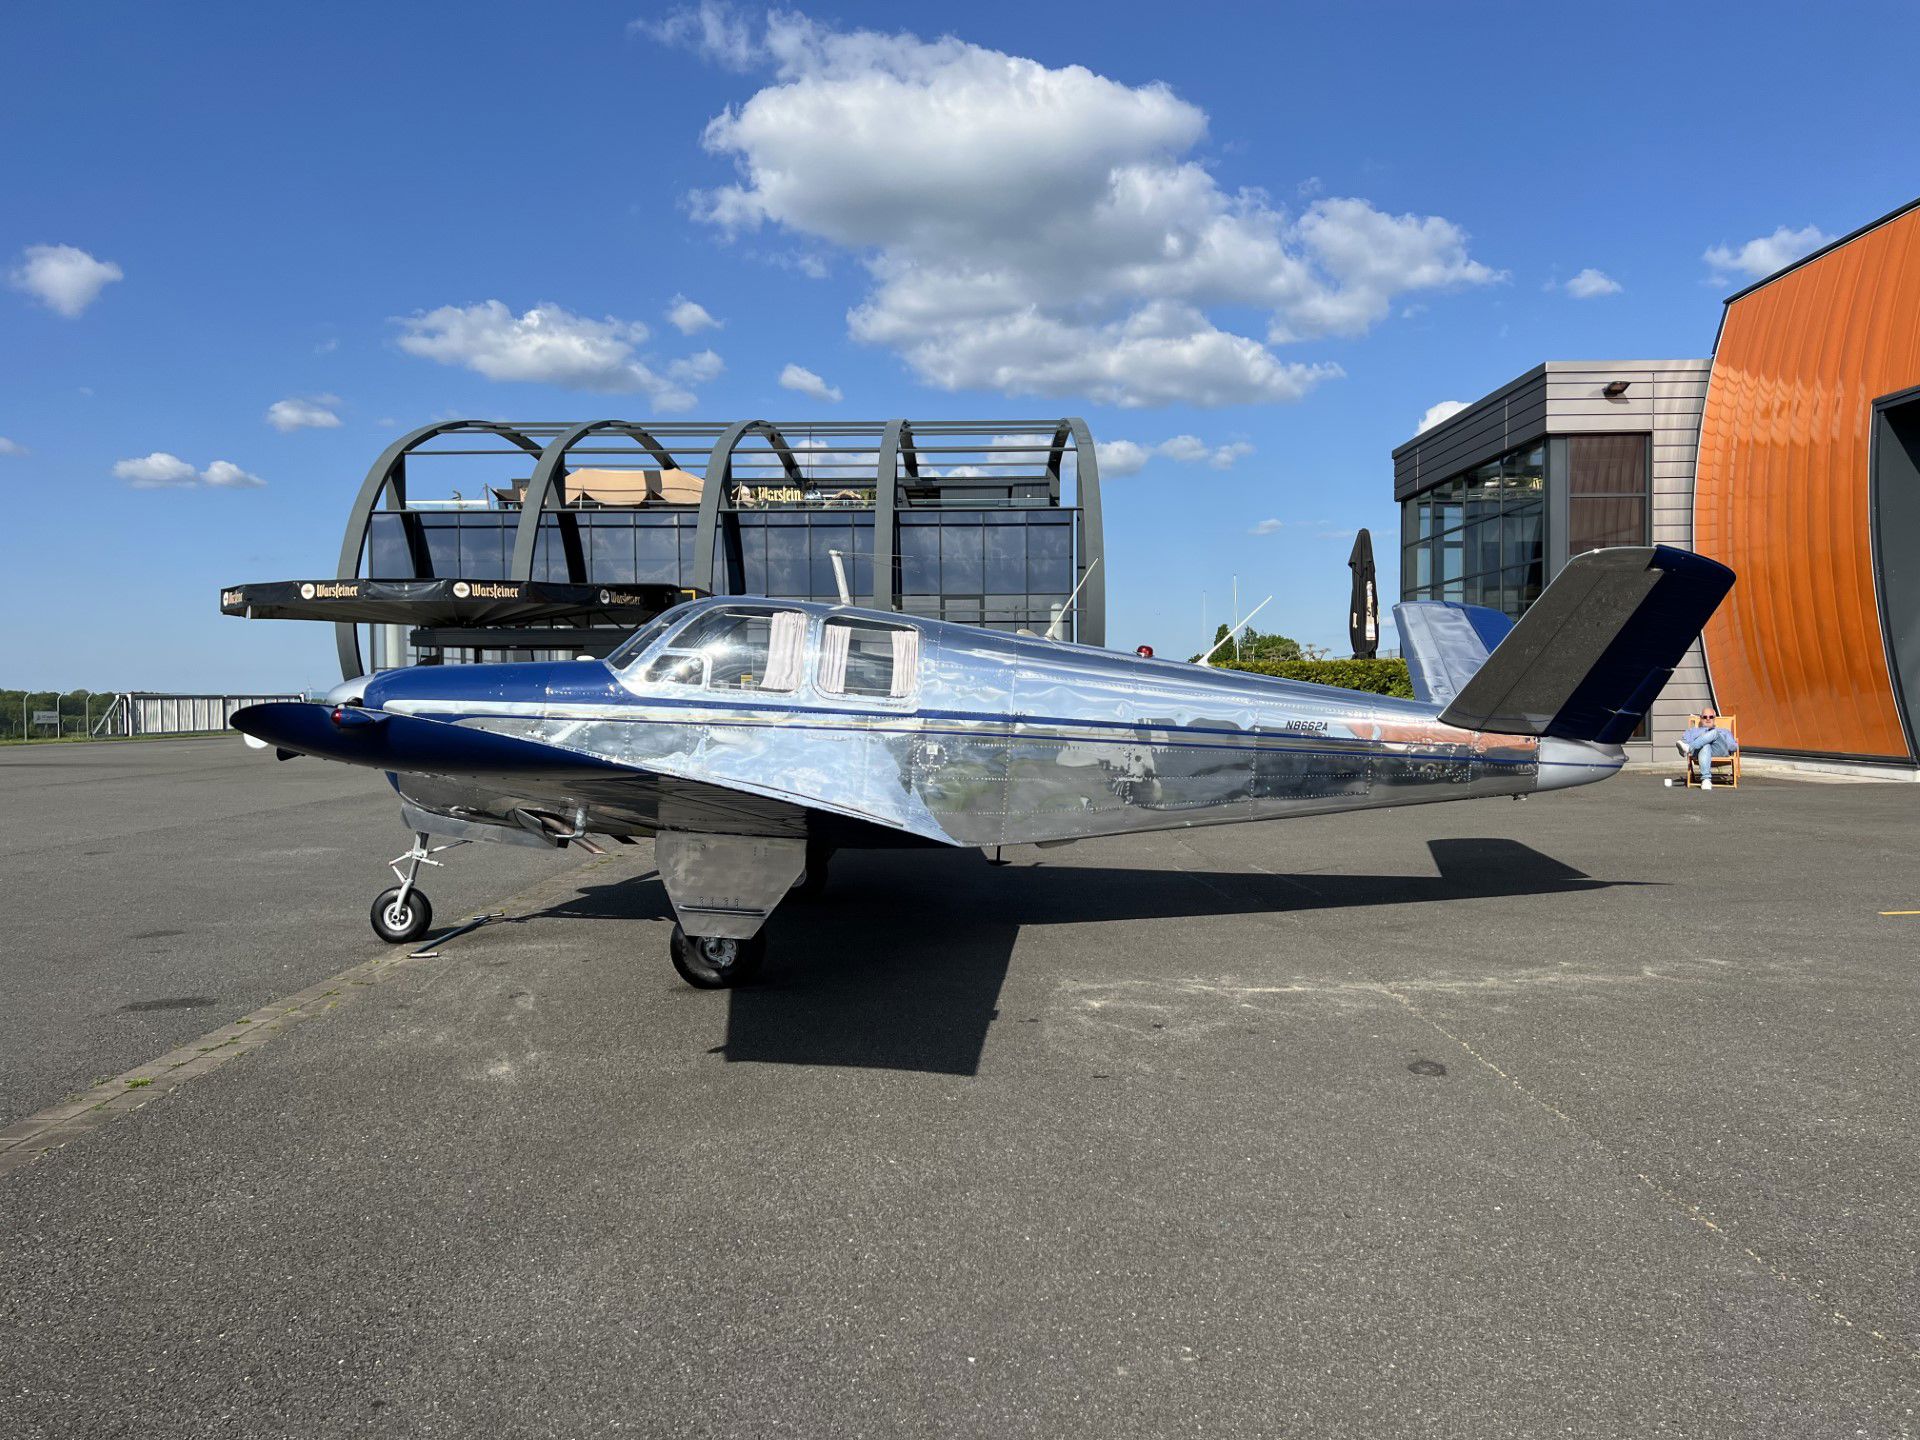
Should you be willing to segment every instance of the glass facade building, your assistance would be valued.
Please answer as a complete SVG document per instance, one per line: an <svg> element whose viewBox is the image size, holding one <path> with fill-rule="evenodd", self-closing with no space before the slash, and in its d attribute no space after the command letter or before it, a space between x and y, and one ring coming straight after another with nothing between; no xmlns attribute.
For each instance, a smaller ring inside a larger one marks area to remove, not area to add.
<svg viewBox="0 0 1920 1440"><path fill-rule="evenodd" d="M1545 582L1546 445L1544 440L1509 451L1402 502L1402 599L1452 600L1499 609L1516 618L1537 598Z"/></svg>
<svg viewBox="0 0 1920 1440"><path fill-rule="evenodd" d="M1574 556L1593 549L1658 543L1692 548L1694 460L1711 367L1705 359L1544 362L1423 431L1393 450L1394 496L1402 511L1400 598L1487 606L1518 620ZM1679 664L1653 705L1647 737L1629 746L1636 758L1646 758L1680 732L1711 690L1698 645Z"/></svg>
<svg viewBox="0 0 1920 1440"><path fill-rule="evenodd" d="M1059 619L1069 639L1104 643L1104 603L1097 457L1083 421L1065 420L981 422L683 423L597 422L580 426L453 420L396 441L370 471L350 519L338 574L380 580L534 581L613 589L662 584L682 591L833 602L845 588L857 604L998 629L1044 632ZM432 634L388 625L371 636L375 665L546 653L538 626L440 645ZM445 474L442 457L479 481L445 499L420 499L424 476ZM364 665L360 636L342 627L342 669ZM574 630L550 648L593 652L601 639Z"/></svg>
<svg viewBox="0 0 1920 1440"><path fill-rule="evenodd" d="M1640 433L1539 437L1451 476L1402 500L1402 599L1443 600L1492 607L1516 619L1537 599L1551 572L1572 555L1607 546L1647 544L1650 538L1649 435Z"/></svg>
<svg viewBox="0 0 1920 1440"><path fill-rule="evenodd" d="M1075 582L1075 512L1054 507L903 510L897 517L898 608L903 612L1009 630L1044 629L1067 602ZM873 514L795 510L736 514L716 560L725 593L832 601L838 595L832 552L839 551L852 594L872 593ZM542 518L530 579L616 587L657 583L703 590L696 557L697 515L690 511L600 510ZM516 513L510 510L375 511L369 529L366 572L370 578L506 580Z"/></svg>

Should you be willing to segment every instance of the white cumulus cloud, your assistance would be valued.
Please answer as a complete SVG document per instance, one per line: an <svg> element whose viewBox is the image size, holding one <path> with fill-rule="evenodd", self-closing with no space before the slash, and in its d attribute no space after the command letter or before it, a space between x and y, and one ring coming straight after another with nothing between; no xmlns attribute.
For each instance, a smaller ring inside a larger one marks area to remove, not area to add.
<svg viewBox="0 0 1920 1440"><path fill-rule="evenodd" d="M1096 455L1101 475L1106 478L1122 477L1138 473L1145 467L1152 455L1150 450L1136 442L1122 439L1110 441L1096 441Z"/></svg>
<svg viewBox="0 0 1920 1440"><path fill-rule="evenodd" d="M1417 429L1416 434L1422 433L1444 422L1469 407L1469 403L1455 400L1444 400L1429 407L1423 415Z"/></svg>
<svg viewBox="0 0 1920 1440"><path fill-rule="evenodd" d="M267 423L284 433L303 428L337 428L343 423L333 407L340 403L338 397L329 395L310 397L291 397L274 402L268 409L264 417Z"/></svg>
<svg viewBox="0 0 1920 1440"><path fill-rule="evenodd" d="M1208 453L1208 446L1197 437L1189 434L1181 434L1161 443L1156 449L1159 454L1174 460L1190 463L1205 458Z"/></svg>
<svg viewBox="0 0 1920 1440"><path fill-rule="evenodd" d="M795 363L788 363L783 369L777 382L781 387L827 403L839 403L843 398L843 393L839 388L828 385L820 375Z"/></svg>
<svg viewBox="0 0 1920 1440"><path fill-rule="evenodd" d="M135 488L157 488L193 485L199 477L194 467L171 453L155 451L143 457L122 460L113 465L113 475L127 481Z"/></svg>
<svg viewBox="0 0 1920 1440"><path fill-rule="evenodd" d="M7 437L0 435L0 456L24 456L29 453L26 447Z"/></svg>
<svg viewBox="0 0 1920 1440"><path fill-rule="evenodd" d="M680 385L656 372L635 354L650 333L643 324L610 317L596 320L547 302L516 316L501 300L490 300L466 306L444 306L397 319L403 331L397 343L405 353L465 368L495 381L550 384L562 388L599 393L644 393L656 410L683 411L695 404L695 397Z"/></svg>
<svg viewBox="0 0 1920 1440"><path fill-rule="evenodd" d="M1597 268L1586 267L1566 281L1564 288L1568 295L1577 299L1591 299L1618 293L1623 289L1620 283Z"/></svg>
<svg viewBox="0 0 1920 1440"><path fill-rule="evenodd" d="M682 335L691 335L707 329L717 328L723 323L716 319L701 305L682 295L675 295L666 314L668 320Z"/></svg>
<svg viewBox="0 0 1920 1440"><path fill-rule="evenodd" d="M1702 255L1718 281L1742 276L1757 280L1772 274L1835 239L1811 224L1796 230L1782 225L1769 235L1754 238L1735 248L1723 244L1709 247Z"/></svg>
<svg viewBox="0 0 1920 1440"><path fill-rule="evenodd" d="M1247 531L1248 535L1263 536L1272 534L1283 528L1283 521L1273 518L1268 518L1258 522Z"/></svg>
<svg viewBox="0 0 1920 1440"><path fill-rule="evenodd" d="M724 372L725 367L723 359L710 348L673 361L667 367L671 378L681 383L691 385L711 382Z"/></svg>
<svg viewBox="0 0 1920 1440"><path fill-rule="evenodd" d="M630 22L628 30L660 42L693 50L704 58L729 69L744 71L753 67L763 56L749 22L735 13L730 7L712 0L703 0L698 6L679 9L658 20L641 19Z"/></svg>
<svg viewBox="0 0 1920 1440"><path fill-rule="evenodd" d="M32 245L25 248L16 267L8 273L9 284L34 297L56 312L71 319L80 315L96 300L105 286L125 278L120 265L100 260L78 247L64 245Z"/></svg>
<svg viewBox="0 0 1920 1440"><path fill-rule="evenodd" d="M1161 458L1184 464L1206 462L1213 468L1223 470L1231 468L1236 461L1254 452L1254 446L1244 440L1212 445L1197 436L1182 433L1150 446L1126 439L1095 443L1103 476L1118 477L1139 473L1152 459Z"/></svg>
<svg viewBox="0 0 1920 1440"><path fill-rule="evenodd" d="M226 460L214 460L202 472L172 453L155 451L143 457L122 460L113 465L113 474L138 489L165 488L186 488L201 484L223 488L259 488L267 484L263 479Z"/></svg>
<svg viewBox="0 0 1920 1440"><path fill-rule="evenodd" d="M267 483L258 476L245 471L233 463L223 460L214 460L200 475L206 484L217 487L238 488L261 488Z"/></svg>
<svg viewBox="0 0 1920 1440"><path fill-rule="evenodd" d="M924 382L943 389L1076 397L1120 406L1291 402L1341 372L1336 365L1279 360L1270 345L1366 333L1403 293L1489 284L1503 277L1469 256L1464 232L1443 217L1386 214L1360 198L1315 198L1297 213L1274 207L1262 192L1226 190L1192 154L1206 134L1206 114L1162 84L1131 86L1074 65L1055 67L957 40L839 30L781 11L741 37L726 11L709 6L653 28L659 37L773 70L771 82L708 123L705 146L735 163L737 180L693 196L694 214L731 235L767 227L860 256L872 286L847 319L854 338L897 351ZM1266 315L1265 338L1235 332L1212 312L1228 308Z"/></svg>

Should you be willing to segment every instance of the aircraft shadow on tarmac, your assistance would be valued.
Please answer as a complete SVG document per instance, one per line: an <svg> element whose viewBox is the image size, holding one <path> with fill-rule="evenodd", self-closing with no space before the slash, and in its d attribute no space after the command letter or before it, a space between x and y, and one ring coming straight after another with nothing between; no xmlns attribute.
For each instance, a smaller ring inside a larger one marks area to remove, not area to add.
<svg viewBox="0 0 1920 1440"><path fill-rule="evenodd" d="M1081 867L1049 860L985 870L975 852L912 851L841 855L824 899L782 906L770 923L768 965L757 983L730 992L725 1058L738 1062L869 1067L961 1075L976 1074L1017 936L1023 926L1304 911L1575 892L1628 883L1597 880L1522 843L1501 837L1430 840L1435 875L1288 874ZM672 911L655 876L592 888L544 913L564 918L670 919Z"/></svg>

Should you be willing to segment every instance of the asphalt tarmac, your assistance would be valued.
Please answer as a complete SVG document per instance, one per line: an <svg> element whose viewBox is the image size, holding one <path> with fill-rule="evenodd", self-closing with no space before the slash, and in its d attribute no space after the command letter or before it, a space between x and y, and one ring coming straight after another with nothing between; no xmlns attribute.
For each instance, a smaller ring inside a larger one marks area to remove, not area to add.
<svg viewBox="0 0 1920 1440"><path fill-rule="evenodd" d="M140 1063L266 1001L350 966L376 944L366 917L376 894L395 883L384 863L410 846L391 791L381 774L305 760L282 763L234 738L0 747L0 869L6 891L0 949L0 1126ZM460 862L428 873L433 901L450 917L543 873L576 863L568 857L519 847L469 846L452 853Z"/></svg>
<svg viewBox="0 0 1920 1440"><path fill-rule="evenodd" d="M429 884L443 918L552 881L549 893L135 1112L0 1177L0 1435L672 1435L1903 1436L1920 1426L1920 1159L1914 1101L1920 915L1920 855L1920 788L1762 781L1702 796L1635 773L1580 792L1018 851L998 870L971 853L842 855L825 900L776 915L765 983L727 995L685 989L666 963L667 911L642 847L598 860L469 847ZM0 1049L13 1108L166 1048L377 952L364 911L401 836L389 802L354 777L212 744L116 750L54 793L37 757L2 757L10 890ZM131 1012L165 1031L116 1033L127 997L217 994L214 1008ZM140 932L179 929L156 962Z"/></svg>

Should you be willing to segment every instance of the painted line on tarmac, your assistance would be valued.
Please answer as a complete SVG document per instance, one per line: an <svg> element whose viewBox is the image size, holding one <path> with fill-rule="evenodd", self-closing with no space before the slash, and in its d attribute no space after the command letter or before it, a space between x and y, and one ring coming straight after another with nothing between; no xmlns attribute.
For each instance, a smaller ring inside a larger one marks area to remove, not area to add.
<svg viewBox="0 0 1920 1440"><path fill-rule="evenodd" d="M47 1153L126 1114L139 1109L235 1059L253 1053L295 1024L331 1012L365 990L384 982L416 958L397 947L291 994L267 1003L239 1019L63 1101L0 1129L0 1175L19 1169ZM580 878L616 858L610 853L528 887L488 910L476 912L454 930L463 930L492 915L537 913L577 892Z"/></svg>

